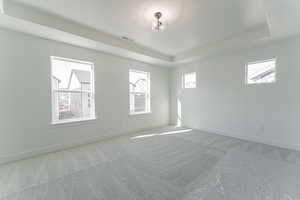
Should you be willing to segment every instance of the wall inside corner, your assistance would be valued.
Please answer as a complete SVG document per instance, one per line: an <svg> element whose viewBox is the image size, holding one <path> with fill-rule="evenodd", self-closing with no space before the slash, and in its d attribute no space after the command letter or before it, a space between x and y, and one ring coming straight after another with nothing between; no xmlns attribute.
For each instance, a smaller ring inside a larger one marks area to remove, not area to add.
<svg viewBox="0 0 300 200"><path fill-rule="evenodd" d="M300 149L299 118L300 120L300 68L299 64L300 46L300 38L292 38L275 42L271 44L211 58L207 60L182 65L172 70L171 75L171 121L174 125L180 120L183 126L194 128L236 137L293 149ZM272 84L245 85L245 64L252 61L266 60L271 58L277 58L277 82ZM197 89L181 89L181 75L186 72L197 72Z"/></svg>
<svg viewBox="0 0 300 200"><path fill-rule="evenodd" d="M0 0L0 14L4 12L3 5L3 0Z"/></svg>
<svg viewBox="0 0 300 200"><path fill-rule="evenodd" d="M11 31L0 29L0 142L0 162L30 156L37 153L49 151L99 139L127 133L138 130L162 126L169 124L169 73L168 69L154 66L106 54L53 41L43 39ZM55 126L51 125L51 107L50 56L56 56L93 62L95 66L95 72L96 114L98 118L94 121ZM128 73L129 68L151 72L151 107L152 113L143 115L129 116Z"/></svg>

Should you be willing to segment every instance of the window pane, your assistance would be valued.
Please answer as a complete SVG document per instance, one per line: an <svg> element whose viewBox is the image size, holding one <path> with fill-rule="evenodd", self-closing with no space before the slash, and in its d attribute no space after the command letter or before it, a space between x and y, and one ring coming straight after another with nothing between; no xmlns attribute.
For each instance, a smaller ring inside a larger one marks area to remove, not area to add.
<svg viewBox="0 0 300 200"><path fill-rule="evenodd" d="M133 112L146 112L146 94L142 93L131 93L130 96L130 101L131 99L130 105L130 109L131 107L130 111Z"/></svg>
<svg viewBox="0 0 300 200"><path fill-rule="evenodd" d="M184 83L184 88L196 88L196 73L194 72L192 73L190 73L184 74L183 81L184 81L183 85Z"/></svg>
<svg viewBox="0 0 300 200"><path fill-rule="evenodd" d="M253 63L249 63L247 67L247 82L248 84L263 83L270 83L275 82L276 78L276 60L275 59L271 60Z"/></svg>
<svg viewBox="0 0 300 200"><path fill-rule="evenodd" d="M53 106L53 121L56 122L63 120L67 120L91 118L95 118L93 87L94 89L93 76L93 68L92 64L88 63L79 62L58 58L52 58L52 76Z"/></svg>
<svg viewBox="0 0 300 200"><path fill-rule="evenodd" d="M148 76L147 78L147 73L140 72L136 72L132 71L134 72L130 72L130 86L131 92L142 92L146 93L147 91L147 82Z"/></svg>
<svg viewBox="0 0 300 200"><path fill-rule="evenodd" d="M129 73L129 89L130 95L129 93L130 113L150 112L150 87L149 83L150 81L150 77L149 73L140 71L130 70Z"/></svg>
<svg viewBox="0 0 300 200"><path fill-rule="evenodd" d="M58 83L58 88L61 89L66 89L71 88L73 89L80 88L82 83L86 85L90 85L91 81L91 78L92 64L85 63L66 60L68 59L53 58L52 61L52 76Z"/></svg>

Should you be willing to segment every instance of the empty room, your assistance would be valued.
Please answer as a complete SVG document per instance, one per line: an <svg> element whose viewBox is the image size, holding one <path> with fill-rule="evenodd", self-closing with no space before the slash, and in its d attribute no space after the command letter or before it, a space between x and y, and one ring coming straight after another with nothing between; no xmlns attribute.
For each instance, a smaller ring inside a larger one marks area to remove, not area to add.
<svg viewBox="0 0 300 200"><path fill-rule="evenodd" d="M300 200L300 61L300 0L70 0L0 0L0 200Z"/></svg>

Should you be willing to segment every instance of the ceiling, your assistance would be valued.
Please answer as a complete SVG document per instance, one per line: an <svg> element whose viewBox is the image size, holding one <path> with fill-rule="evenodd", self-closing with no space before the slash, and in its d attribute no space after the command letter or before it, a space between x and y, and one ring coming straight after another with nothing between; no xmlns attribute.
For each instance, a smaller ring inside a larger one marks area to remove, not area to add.
<svg viewBox="0 0 300 200"><path fill-rule="evenodd" d="M143 1L139 0L87 0L83 1L65 0L53 0L49 1L33 0L14 0L37 8L89 26L116 36L125 36L131 38L136 42L150 48L168 55L175 55L188 49L214 41L223 39L244 31L256 25L265 21L265 16L262 0L161 0L147 0ZM166 18L168 24L164 32L160 33L151 31L151 20L154 10L162 10L163 14L165 9Z"/></svg>
<svg viewBox="0 0 300 200"><path fill-rule="evenodd" d="M300 17L300 0L186 0L87 0L83 1L65 0L53 0L49 1L33 0L3 0L29 7L52 16L56 16L69 22L73 22L93 29L99 31L99 36L102 35L110 36L115 39L120 39L121 36L126 36L132 40L131 48L140 53L170 62L174 61L176 57L185 57L189 52L193 52L205 47L237 37L257 29L260 27L267 28L269 33L261 37L279 36L291 34L300 31L299 25L295 24L293 20ZM163 21L167 24L164 32L155 32L151 30L151 23L154 11L161 11L163 14ZM124 46L117 44L118 47L124 48ZM126 44L129 50L130 44ZM119 42L113 42L114 45ZM50 25L45 22L45 25ZM40 22L37 24L44 24ZM159 53L161 57L157 56Z"/></svg>

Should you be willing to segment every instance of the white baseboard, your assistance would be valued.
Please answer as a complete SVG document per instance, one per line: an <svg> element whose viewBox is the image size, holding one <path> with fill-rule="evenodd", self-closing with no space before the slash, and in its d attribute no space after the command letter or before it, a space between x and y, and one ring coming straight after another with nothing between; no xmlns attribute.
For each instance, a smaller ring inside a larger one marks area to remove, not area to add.
<svg viewBox="0 0 300 200"><path fill-rule="evenodd" d="M35 149L29 151L13 154L2 156L0 156L0 165L1 165L21 160L30 158L49 153L58 152L56 151L61 151L77 147L85 145L99 142L112 139L118 137L120 137L136 133L138 132L149 131L160 128L165 127L170 125L166 125L164 126L149 127L147 128L137 129L129 132L125 132L121 134L117 134L112 136L99 136L87 139L88 140L74 142L70 143L61 144L49 146L43 148Z"/></svg>
<svg viewBox="0 0 300 200"><path fill-rule="evenodd" d="M138 132L150 131L154 129L158 129L169 126L171 125L166 125L164 126L151 127L139 129L124 133L111 136L100 136L88 139L84 141L80 141L71 143L62 144L50 146L43 148L36 149L24 152L4 156L0 156L0 165L21 160L26 159L45 154L64 150L81 146L111 139L137 133ZM274 146L281 148L295 150L300 152L300 147L295 145L287 144L277 141L267 140L253 135L249 136L242 135L232 132L227 132L220 130L215 129L199 128L192 128L192 129L206 132L219 135L231 137L253 142L258 143ZM190 128L189 126L184 128Z"/></svg>
<svg viewBox="0 0 300 200"><path fill-rule="evenodd" d="M192 129L206 132L219 135L231 137L239 139L253 142L258 143L267 144L265 145L275 146L281 148L293 150L300 151L300 146L298 146L290 144L286 144L279 141L276 141L271 139L265 140L267 139L259 137L252 135L247 135L249 136L242 135L232 132L228 132L220 130L214 129L198 128L194 128Z"/></svg>

